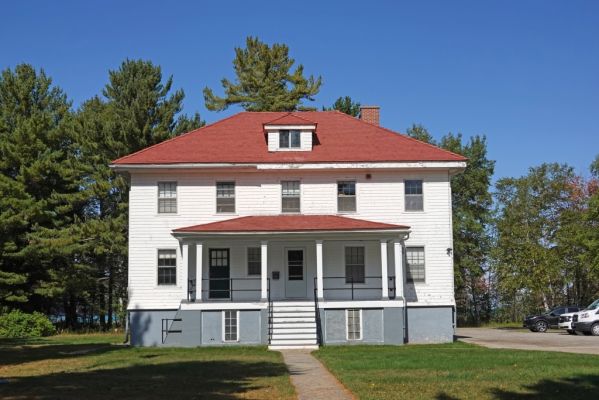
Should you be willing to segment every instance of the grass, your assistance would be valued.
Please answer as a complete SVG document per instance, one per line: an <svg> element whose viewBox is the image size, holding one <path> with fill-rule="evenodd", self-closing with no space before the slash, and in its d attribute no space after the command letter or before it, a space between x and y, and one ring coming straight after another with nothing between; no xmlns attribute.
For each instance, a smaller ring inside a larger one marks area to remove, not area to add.
<svg viewBox="0 0 599 400"><path fill-rule="evenodd" d="M382 346L326 346L314 353L341 382L361 399L434 399L438 400L471 399L526 400L538 399L549 400L566 399L571 400L596 398L599 391L599 356L548 352L489 349L459 342L450 344L436 345Z"/></svg>
<svg viewBox="0 0 599 400"><path fill-rule="evenodd" d="M133 348L121 345L123 334L90 334L82 335L70 334L41 339L23 340L0 340L0 378L9 382L0 384L0 399L79 399L88 400L117 398L170 399L292 399L296 397L280 353L267 351L264 347L226 347L178 349L172 348Z"/></svg>

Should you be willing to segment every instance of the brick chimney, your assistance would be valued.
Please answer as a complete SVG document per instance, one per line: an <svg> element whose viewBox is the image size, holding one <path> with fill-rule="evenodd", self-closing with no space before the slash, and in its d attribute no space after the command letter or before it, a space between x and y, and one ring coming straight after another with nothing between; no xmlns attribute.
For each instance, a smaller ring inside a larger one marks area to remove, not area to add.
<svg viewBox="0 0 599 400"><path fill-rule="evenodd" d="M360 119L364 121L378 126L379 124L380 110L380 106L360 106Z"/></svg>

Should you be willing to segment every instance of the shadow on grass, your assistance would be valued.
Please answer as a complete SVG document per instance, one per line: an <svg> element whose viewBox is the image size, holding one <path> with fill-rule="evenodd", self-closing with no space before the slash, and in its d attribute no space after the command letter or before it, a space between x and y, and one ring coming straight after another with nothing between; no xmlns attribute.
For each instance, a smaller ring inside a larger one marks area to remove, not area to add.
<svg viewBox="0 0 599 400"><path fill-rule="evenodd" d="M234 399L250 391L265 389L258 398L278 398L260 378L266 378L287 375L285 364L268 362L212 361L190 361L148 365L136 365L128 367L69 373L62 373L20 378L10 378L10 383L0 385L0 399L82 399L86 400L107 399L208 399L225 400Z"/></svg>
<svg viewBox="0 0 599 400"><path fill-rule="evenodd" d="M68 359L83 356L103 354L115 350L122 349L124 346L102 343L61 344L49 344L43 339L2 339L0 342L0 367L20 364L22 363L52 359Z"/></svg>
<svg viewBox="0 0 599 400"><path fill-rule="evenodd" d="M530 385L523 386L525 393L508 390L498 389L491 389L489 398L497 400L565 400L590 399L597 398L599 391L599 375L582 375L569 378L552 380L545 379ZM441 393L436 396L436 400L460 400L460 397L449 395L445 393Z"/></svg>

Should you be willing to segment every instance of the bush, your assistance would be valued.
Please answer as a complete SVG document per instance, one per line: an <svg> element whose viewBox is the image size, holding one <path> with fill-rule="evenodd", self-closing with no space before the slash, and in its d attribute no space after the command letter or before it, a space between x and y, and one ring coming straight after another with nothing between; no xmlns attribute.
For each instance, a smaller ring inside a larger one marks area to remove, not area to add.
<svg viewBox="0 0 599 400"><path fill-rule="evenodd" d="M18 310L14 310L9 313L0 316L0 337L7 338L18 338L37 337L53 335L55 332L55 328L49 319L44 314L37 312L30 314L24 313Z"/></svg>

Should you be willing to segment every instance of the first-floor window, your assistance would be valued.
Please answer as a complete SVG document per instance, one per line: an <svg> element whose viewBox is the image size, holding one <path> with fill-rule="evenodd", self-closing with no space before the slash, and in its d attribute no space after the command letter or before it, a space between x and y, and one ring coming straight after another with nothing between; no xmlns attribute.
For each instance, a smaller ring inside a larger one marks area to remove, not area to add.
<svg viewBox="0 0 599 400"><path fill-rule="evenodd" d="M176 285L176 250L168 249L170 250L158 250L158 285Z"/></svg>
<svg viewBox="0 0 599 400"><path fill-rule="evenodd" d="M239 330L238 319L238 310L225 310L223 315L224 323L224 341L238 341L238 334Z"/></svg>
<svg viewBox="0 0 599 400"><path fill-rule="evenodd" d="M347 309L347 336L348 340L361 340L362 337L361 332L361 309Z"/></svg>
<svg viewBox="0 0 599 400"><path fill-rule="evenodd" d="M261 275L261 247L249 247L247 250L247 266L248 270L247 275Z"/></svg>
<svg viewBox="0 0 599 400"><path fill-rule="evenodd" d="M365 262L364 247L351 247L347 246L345 250L346 283L365 283Z"/></svg>
<svg viewBox="0 0 599 400"><path fill-rule="evenodd" d="M424 247L407 247L406 250L407 276L407 281L412 282L425 282L425 258Z"/></svg>

